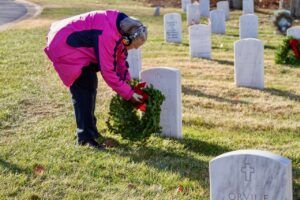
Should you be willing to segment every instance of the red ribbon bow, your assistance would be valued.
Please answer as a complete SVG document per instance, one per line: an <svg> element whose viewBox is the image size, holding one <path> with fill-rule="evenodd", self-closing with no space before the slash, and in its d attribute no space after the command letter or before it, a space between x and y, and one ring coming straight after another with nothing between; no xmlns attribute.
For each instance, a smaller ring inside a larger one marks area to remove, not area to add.
<svg viewBox="0 0 300 200"><path fill-rule="evenodd" d="M141 89L143 89L146 85L146 82L142 82L135 86L134 91L136 93L142 96L143 98L140 100L143 102L135 106L138 109L144 112L146 111L146 105L145 100L146 102L149 97L149 95Z"/></svg>
<svg viewBox="0 0 300 200"><path fill-rule="evenodd" d="M294 53L296 58L299 59L300 59L300 55L298 47L299 43L299 41L295 39L291 39L289 42L290 46Z"/></svg>

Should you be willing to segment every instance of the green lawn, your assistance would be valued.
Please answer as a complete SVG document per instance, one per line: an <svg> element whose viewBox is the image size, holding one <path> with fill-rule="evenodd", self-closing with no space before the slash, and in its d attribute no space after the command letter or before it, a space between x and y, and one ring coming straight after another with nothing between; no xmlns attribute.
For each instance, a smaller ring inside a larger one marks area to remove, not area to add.
<svg viewBox="0 0 300 200"><path fill-rule="evenodd" d="M0 33L0 189L0 199L159 199L209 199L209 187L208 164L211 159L225 152L242 149L257 149L270 151L289 158L293 164L293 181L294 199L300 199L300 68L289 66L275 65L274 60L274 52L283 37L275 34L267 11L258 13L260 21L260 38L265 42L265 90L254 90L243 88L236 88L233 82L233 44L238 38L238 21L241 11L231 12L231 19L227 24L227 34L223 36L212 35L213 47L212 60L189 59L188 35L185 18L183 14L184 39L181 45L165 44L163 36L163 17L153 17L154 8L147 7L135 1L107 0L33 0L45 7L41 16L36 19L21 23L15 28ZM105 121L112 92L100 79L97 106L98 128L105 137L117 139L119 147L112 148L105 152L97 152L89 148L75 146L75 122L69 92L62 84L43 52L47 32L51 21L91 10L116 8L141 19L149 28L149 39L143 48L143 69L158 66L168 66L180 69L182 74L183 124L184 139L180 140L167 139L157 136L151 137L145 145L133 144L107 132ZM180 12L178 8L163 8L161 13ZM180 184L184 188L182 194L176 191ZM40 173L35 170L39 165L42 169Z"/></svg>

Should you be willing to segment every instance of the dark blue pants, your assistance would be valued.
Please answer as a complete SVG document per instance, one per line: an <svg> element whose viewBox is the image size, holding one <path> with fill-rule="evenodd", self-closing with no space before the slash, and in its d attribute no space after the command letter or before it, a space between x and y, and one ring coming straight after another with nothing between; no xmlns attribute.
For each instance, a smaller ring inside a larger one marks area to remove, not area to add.
<svg viewBox="0 0 300 200"><path fill-rule="evenodd" d="M94 139L99 137L99 133L96 126L96 118L94 114L95 110L96 96L97 92L98 80L97 76L98 66L94 64L90 65L82 69L82 74L76 80L70 88L70 91L72 95L72 100L74 108L77 126L77 132L78 142L84 142L85 140Z"/></svg>

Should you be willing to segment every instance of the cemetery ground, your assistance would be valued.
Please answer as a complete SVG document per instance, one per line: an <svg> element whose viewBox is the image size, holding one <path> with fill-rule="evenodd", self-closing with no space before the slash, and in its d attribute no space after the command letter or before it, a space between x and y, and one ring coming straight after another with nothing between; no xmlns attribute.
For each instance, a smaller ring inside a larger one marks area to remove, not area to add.
<svg viewBox="0 0 300 200"><path fill-rule="evenodd" d="M259 39L263 40L265 45L265 90L257 90L234 87L233 44L239 39L238 21L241 11L231 11L231 20L227 22L227 32L225 36L212 35L212 60L190 59L185 14L183 14L183 43L179 45L165 43L163 35L163 16L153 17L154 9L135 1L109 0L33 0L44 6L44 10L38 18L21 22L14 28L0 33L0 175L0 199L14 198L19 199L178 199L209 199L209 187L208 164L211 159L225 152L242 149L257 149L270 151L291 159L293 164L293 187L294 199L300 199L300 68L274 64L274 53L283 37L275 34L270 18L272 11L265 10L257 13L259 20ZM114 138L119 144L105 152L97 152L90 148L75 146L75 121L69 92L62 84L43 52L49 25L52 21L92 10L110 8L119 9L130 15L140 18L149 27L149 39L142 49L143 69L158 66L174 67L180 69L182 75L183 139L179 140L153 136L144 144L133 144L107 132L105 123L110 98L113 94L100 77L96 111L99 131L107 138ZM163 8L162 14L181 11L174 8Z"/></svg>

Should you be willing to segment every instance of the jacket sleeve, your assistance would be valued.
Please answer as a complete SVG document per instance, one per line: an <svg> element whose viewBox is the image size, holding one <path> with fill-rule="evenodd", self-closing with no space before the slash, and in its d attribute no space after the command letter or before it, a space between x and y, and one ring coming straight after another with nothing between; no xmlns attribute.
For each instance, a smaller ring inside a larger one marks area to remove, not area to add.
<svg viewBox="0 0 300 200"><path fill-rule="evenodd" d="M128 54L126 48L125 50L125 46L121 51L117 58L117 64L118 68L121 73L121 78L126 81L132 80L131 79L131 77L129 69L129 65L126 59L127 59Z"/></svg>
<svg viewBox="0 0 300 200"><path fill-rule="evenodd" d="M126 100L129 100L132 96L134 92L131 87L131 86L127 84L125 80L122 78L122 74L117 69L118 66L117 59L118 44L119 46L121 41L114 42L109 40L111 39L106 39L101 41L98 46L99 62L102 76L106 83L116 92L122 97Z"/></svg>

